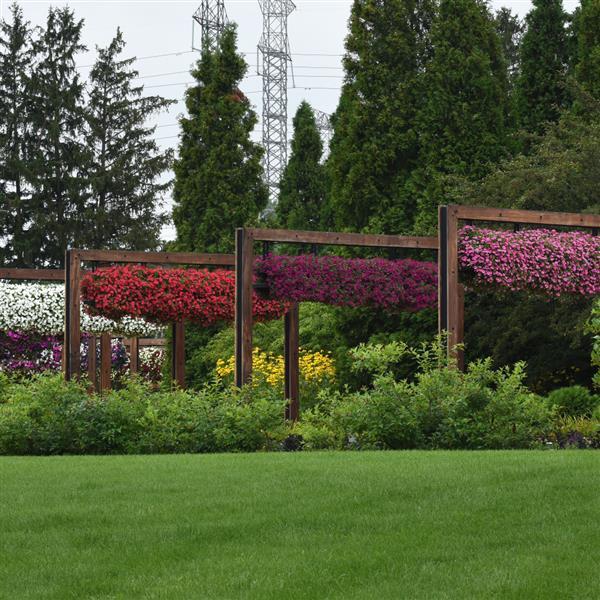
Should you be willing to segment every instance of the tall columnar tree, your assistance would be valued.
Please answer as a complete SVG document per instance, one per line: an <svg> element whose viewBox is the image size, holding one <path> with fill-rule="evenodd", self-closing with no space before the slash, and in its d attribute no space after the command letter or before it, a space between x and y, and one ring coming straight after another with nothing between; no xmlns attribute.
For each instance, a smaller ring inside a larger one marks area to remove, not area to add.
<svg viewBox="0 0 600 600"><path fill-rule="evenodd" d="M323 151L323 144L316 122L314 113L309 103L304 100L300 105L293 120L293 135L291 143L291 155L281 180L279 200L276 209L277 222L283 227L291 229L300 229L317 230L323 228L323 208L326 188L325 169L321 162Z"/></svg>
<svg viewBox="0 0 600 600"><path fill-rule="evenodd" d="M29 121L31 114L28 98L30 93L30 75L33 63L30 25L24 20L21 8L15 3L11 8L11 22L3 21L0 26L0 223L2 232L0 236L0 257L3 263L22 267L32 265L35 247L31 242L28 231L31 223L31 190L27 183L27 163L33 141Z"/></svg>
<svg viewBox="0 0 600 600"><path fill-rule="evenodd" d="M532 133L541 133L548 122L556 122L567 101L567 92L565 86L565 78L567 70L568 46L566 27L567 16L562 7L562 0L533 0L533 7L526 17L527 28L521 44L521 60L520 75L516 84L517 111L520 126Z"/></svg>
<svg viewBox="0 0 600 600"><path fill-rule="evenodd" d="M482 176L488 168L489 163L497 161L505 153L506 133L505 128L507 97L506 70L499 38L495 30L495 24L486 4L480 0L442 0L432 30L433 55L424 75L425 100L418 116L418 124L421 147L420 158L421 166L414 176L415 189L419 197L419 210L416 227L420 232L434 232L437 225L437 206L444 201L444 182L447 176L463 176L474 178Z"/></svg>
<svg viewBox="0 0 600 600"><path fill-rule="evenodd" d="M85 179L83 175L83 167L90 158L83 139L85 119L83 85L75 64L75 56L85 48L80 41L83 22L76 20L72 11L66 8L51 8L48 13L46 26L34 42L37 62L32 77L30 97L32 105L31 120L32 132L36 140L31 156L30 165L31 170L33 222L28 234L32 244L36 244L39 249L35 263L56 266L63 264L65 249L70 245L79 245L84 229L88 225L85 221Z"/></svg>
<svg viewBox="0 0 600 600"><path fill-rule="evenodd" d="M600 100L600 0L582 0L581 8L577 20L577 37L578 41L577 48L578 52L576 70L576 77L583 87L596 98Z"/></svg>
<svg viewBox="0 0 600 600"><path fill-rule="evenodd" d="M233 250L234 228L254 221L267 204L268 192L263 180L261 164L262 148L249 137L257 122L257 117L248 100L238 86L246 73L247 65L236 49L237 31L231 26L225 30L215 51L203 48L201 57L192 73L197 83L186 91L187 116L181 119L181 138L178 157L175 163L175 175L173 219L177 230L177 248L188 250L221 252Z"/></svg>
<svg viewBox="0 0 600 600"><path fill-rule="evenodd" d="M508 74L508 78L509 86L512 88L519 72L520 60L520 47L525 27L524 22L508 8L503 7L495 13L495 22L496 30L500 38Z"/></svg>
<svg viewBox="0 0 600 600"><path fill-rule="evenodd" d="M414 125L416 112L421 100L420 75L430 54L429 31L433 8L432 0L354 0L350 20L344 62L346 76L339 105L333 119L334 132L328 166L331 181L330 200L335 227L356 229L371 228L396 232L408 231L412 225L415 207L411 196L404 187L417 161L418 141Z"/></svg>
<svg viewBox="0 0 600 600"><path fill-rule="evenodd" d="M143 96L143 86L136 86L133 81L139 73L130 67L135 59L121 59L120 55L125 45L121 31L119 30L108 47L98 50L98 56L90 74L86 119L87 123L85 141L90 154L85 174L89 186L85 217L89 224L81 236L87 247L104 248L153 249L158 245L161 225L165 222L165 216L157 212L162 198L170 183L159 178L171 164L172 151L160 151L152 136L154 128L145 125L147 118L168 107L172 102L157 96Z"/></svg>

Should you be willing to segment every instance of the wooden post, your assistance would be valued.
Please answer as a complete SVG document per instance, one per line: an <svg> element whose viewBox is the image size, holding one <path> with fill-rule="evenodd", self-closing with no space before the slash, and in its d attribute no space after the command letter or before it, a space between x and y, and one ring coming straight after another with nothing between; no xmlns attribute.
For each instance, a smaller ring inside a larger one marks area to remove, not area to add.
<svg viewBox="0 0 600 600"><path fill-rule="evenodd" d="M129 346L130 374L134 374L138 373L139 369L139 340L136 336L129 339Z"/></svg>
<svg viewBox="0 0 600 600"><path fill-rule="evenodd" d="M96 353L97 349L97 336L89 336L88 340L87 361L87 368L88 378L90 383L90 387L91 391L97 391L97 357Z"/></svg>
<svg viewBox="0 0 600 600"><path fill-rule="evenodd" d="M64 355L64 369L65 379L79 378L80 374L80 293L81 261L77 250L70 249L66 251L65 288L65 310Z"/></svg>
<svg viewBox="0 0 600 600"><path fill-rule="evenodd" d="M439 240L438 261L438 328L440 335L448 330L448 305L447 301L448 285L448 277L447 264L448 252L447 235L448 231L447 210L447 206L438 206L438 236Z"/></svg>
<svg viewBox="0 0 600 600"><path fill-rule="evenodd" d="M111 366L112 362L111 341L111 337L109 333L102 333L100 339L100 357L101 361L100 370L100 391L109 390L111 387Z"/></svg>
<svg viewBox="0 0 600 600"><path fill-rule="evenodd" d="M180 388L185 389L185 328L183 320L172 324L172 382Z"/></svg>
<svg viewBox="0 0 600 600"><path fill-rule="evenodd" d="M458 313L456 343L459 344L464 344L464 325L465 303L465 290L463 284L458 284ZM459 349L456 354L457 356L457 366L461 371L465 371L465 357L463 349Z"/></svg>
<svg viewBox="0 0 600 600"><path fill-rule="evenodd" d="M299 307L298 303L294 303L290 307L284 318L284 350L285 372L285 397L289 402L286 412L286 417L293 421L298 421L300 411L299 388Z"/></svg>
<svg viewBox="0 0 600 600"><path fill-rule="evenodd" d="M449 355L456 357L456 354L453 349L458 342L459 316L459 294L458 249L458 225L457 212L455 207L447 207L447 236L446 240L447 250L446 279L447 287L447 315L448 349Z"/></svg>
<svg viewBox="0 0 600 600"><path fill-rule="evenodd" d="M235 307L235 384L239 387L250 382L252 375L252 346L253 312L252 302L253 292L253 236L249 231L239 227L236 231L236 284Z"/></svg>

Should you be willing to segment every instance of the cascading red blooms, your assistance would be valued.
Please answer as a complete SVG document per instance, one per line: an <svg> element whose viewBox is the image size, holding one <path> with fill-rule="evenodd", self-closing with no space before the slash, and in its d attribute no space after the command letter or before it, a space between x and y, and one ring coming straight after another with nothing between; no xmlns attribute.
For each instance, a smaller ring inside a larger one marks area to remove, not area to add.
<svg viewBox="0 0 600 600"><path fill-rule="evenodd" d="M197 269L165 269L129 265L103 268L87 274L82 278L81 294L89 312L111 318L120 318L126 315L140 317L159 323L168 323L183 320L206 326L219 322L231 322L234 318L235 275L232 271ZM283 302L263 299L254 294L253 301L254 318L258 321L277 318L284 314L286 307Z"/></svg>
<svg viewBox="0 0 600 600"><path fill-rule="evenodd" d="M350 259L334 256L280 256L270 255L257 260L257 272L267 284L272 298L290 301L314 301L339 306L368 306L393 311L403 310L416 311L435 306L437 302L437 264L407 259L402 260L370 259Z"/></svg>

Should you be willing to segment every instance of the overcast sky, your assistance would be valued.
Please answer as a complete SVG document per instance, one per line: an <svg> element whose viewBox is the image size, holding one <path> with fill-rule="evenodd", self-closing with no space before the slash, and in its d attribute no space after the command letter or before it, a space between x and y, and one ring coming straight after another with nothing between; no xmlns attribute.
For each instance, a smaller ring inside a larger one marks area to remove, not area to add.
<svg viewBox="0 0 600 600"><path fill-rule="evenodd" d="M156 117L154 121L157 125L156 137L160 146L177 147L177 116L185 110L182 100L186 85L191 79L188 70L196 55L192 50L192 15L200 4L199 0L76 0L65 2L52 2L45 0L19 0L26 17L34 25L43 25L48 6L70 5L78 17L85 20L83 39L89 50L88 55L81 55L79 62L83 76L90 70L88 66L94 59L93 51L96 45L103 46L109 44L118 26L122 29L127 45L124 55L139 57L136 66L148 90L179 101L169 112ZM343 73L341 64L351 0L296 0L296 11L289 16L289 39L293 57L294 80L297 87L288 91L288 119L291 119L300 101L306 99L317 109L330 113L336 108ZM261 35L262 21L258 0L226 0L226 9L229 19L238 23L239 49L246 54L250 67L242 88L254 104L259 115L261 110L261 80L256 73L256 46ZM522 16L526 14L532 3L526 0L493 0L492 7L507 6ZM6 15L10 1L0 0L0 15ZM571 10L579 3L574 0L565 0L565 10ZM174 237L170 227L163 232L166 239ZM255 133L256 139L260 139L260 128Z"/></svg>

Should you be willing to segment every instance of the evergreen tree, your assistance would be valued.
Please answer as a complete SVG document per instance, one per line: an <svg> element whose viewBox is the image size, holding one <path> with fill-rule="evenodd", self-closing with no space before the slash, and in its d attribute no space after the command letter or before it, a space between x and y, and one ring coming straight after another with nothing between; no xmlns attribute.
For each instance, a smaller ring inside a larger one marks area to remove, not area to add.
<svg viewBox="0 0 600 600"><path fill-rule="evenodd" d="M567 17L563 9L561 0L533 0L533 7L526 17L527 28L521 44L521 62L520 75L516 84L518 121L526 131L538 134L542 132L547 123L556 121L567 102L567 92L565 86L565 79L567 70L568 44L566 26Z"/></svg>
<svg viewBox="0 0 600 600"><path fill-rule="evenodd" d="M425 101L417 119L421 145L421 167L414 175L414 186L419 198L419 212L416 225L417 231L434 233L437 227L437 206L445 201L445 180L447 176L460 175L470 178L479 178L487 171L489 163L498 161L505 151L506 145L505 123L507 100L506 70L499 38L495 30L495 25L486 5L481 0L442 0L432 30L433 57L427 67L424 79Z"/></svg>
<svg viewBox="0 0 600 600"><path fill-rule="evenodd" d="M83 176L83 167L90 158L83 141L85 119L83 99L83 86L75 65L75 56L85 49L80 40L83 21L77 21L72 11L66 8L50 8L45 28L34 42L37 61L32 77L31 94L32 109L31 114L32 133L36 140L30 163L31 173L33 222L27 233L31 243L39 249L35 260L36 264L56 267L63 265L65 249L69 246L80 245L85 227L85 180Z"/></svg>
<svg viewBox="0 0 600 600"><path fill-rule="evenodd" d="M283 227L290 229L298 229L317 230L323 228L323 207L325 195L325 169L321 162L323 151L323 145L312 108L308 102L304 101L300 104L293 120L293 135L291 143L291 155L282 176L279 199L276 209L277 222Z"/></svg>
<svg viewBox="0 0 600 600"><path fill-rule="evenodd" d="M581 8L577 20L578 62L576 68L576 77L583 87L596 98L600 100L600 0L582 0Z"/></svg>
<svg viewBox="0 0 600 600"><path fill-rule="evenodd" d="M175 175L173 219L177 230L176 248L183 250L224 252L233 250L234 228L251 223L266 206L268 198L267 188L262 180L261 147L250 139L250 135L257 122L257 117L248 100L238 87L246 72L247 65L236 49L237 34L234 26L229 26L221 36L218 47L214 52L205 47L192 75L198 83L186 91L186 104L188 116L181 119L181 138L178 158L175 162Z"/></svg>
<svg viewBox="0 0 600 600"><path fill-rule="evenodd" d="M11 8L11 23L3 21L0 25L0 222L2 233L0 244L0 257L3 264L21 267L31 266L36 248L32 246L28 231L31 221L31 190L27 183L27 162L33 142L29 125L30 107L28 102L33 55L31 44L31 31L28 23L23 19L22 9L15 3Z"/></svg>
<svg viewBox="0 0 600 600"><path fill-rule="evenodd" d="M522 38L525 28L523 21L519 19L518 15L514 15L509 8L503 7L495 13L495 24L497 33L500 37L505 63L507 68L509 87L512 87L519 71L520 59L520 47Z"/></svg>
<svg viewBox="0 0 600 600"><path fill-rule="evenodd" d="M107 49L98 49L98 57L90 74L90 87L87 111L86 145L91 154L85 172L89 188L84 219L87 224L80 238L86 247L101 248L154 249L158 245L161 226L165 221L165 216L155 212L165 191L170 187L170 182L156 181L171 165L172 151L160 152L152 136L155 128L144 126L147 118L173 103L158 96L143 96L143 86L134 86L133 81L139 73L130 67L134 59L119 59L125 44L120 29Z"/></svg>
<svg viewBox="0 0 600 600"><path fill-rule="evenodd" d="M328 166L330 181L330 209L336 227L357 230L368 228L399 233L410 230L414 216L414 200L404 187L417 162L418 142L414 124L416 112L421 100L419 79L430 53L429 32L433 9L432 0L354 0L344 62L346 76L339 105L333 119L334 132Z"/></svg>

